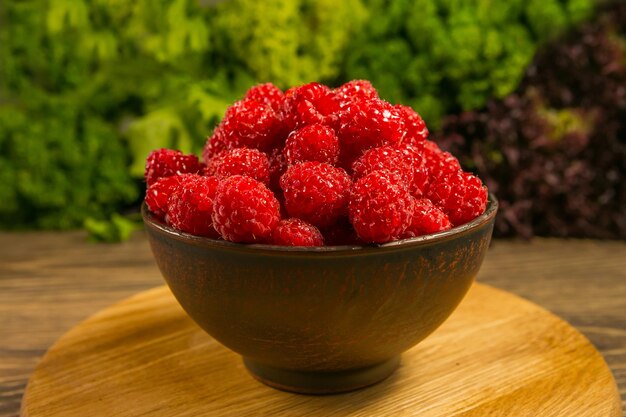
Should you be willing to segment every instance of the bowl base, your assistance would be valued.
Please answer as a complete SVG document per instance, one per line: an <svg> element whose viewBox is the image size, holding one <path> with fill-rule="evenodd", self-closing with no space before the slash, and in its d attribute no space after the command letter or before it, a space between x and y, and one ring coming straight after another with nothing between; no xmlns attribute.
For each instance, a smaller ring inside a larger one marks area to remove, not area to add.
<svg viewBox="0 0 626 417"><path fill-rule="evenodd" d="M243 362L254 378L271 387L285 391L303 394L313 394L317 395L342 393L352 391L378 383L390 376L398 368L400 361L399 355L386 361L368 367L334 372L297 371L282 369L264 365L244 357Z"/></svg>

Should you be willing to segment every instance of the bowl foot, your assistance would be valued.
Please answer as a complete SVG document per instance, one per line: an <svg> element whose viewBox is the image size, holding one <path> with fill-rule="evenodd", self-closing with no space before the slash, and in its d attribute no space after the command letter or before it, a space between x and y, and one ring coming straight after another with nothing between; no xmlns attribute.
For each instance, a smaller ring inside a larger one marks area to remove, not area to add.
<svg viewBox="0 0 626 417"><path fill-rule="evenodd" d="M368 367L341 371L331 372L298 371L282 369L264 365L244 357L243 361L247 369L257 380L271 387L286 391L304 394L336 394L355 390L375 384L390 376L397 368L400 362L400 355L385 361Z"/></svg>

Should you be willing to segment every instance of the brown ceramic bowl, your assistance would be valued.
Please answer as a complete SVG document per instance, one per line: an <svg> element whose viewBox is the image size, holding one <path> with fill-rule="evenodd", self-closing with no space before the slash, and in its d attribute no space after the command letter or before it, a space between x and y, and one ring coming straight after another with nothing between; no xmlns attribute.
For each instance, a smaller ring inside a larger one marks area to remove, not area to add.
<svg viewBox="0 0 626 417"><path fill-rule="evenodd" d="M321 394L349 391L375 383L390 375L398 365L400 354L418 343L440 326L462 300L478 271L490 242L497 206L495 198L491 195L486 212L469 223L444 232L373 246L288 247L268 245L246 245L199 237L177 231L160 222L143 206L142 213L153 252L161 272L179 303L194 321L219 342L243 356L245 365L256 378L273 387L296 392Z"/></svg>

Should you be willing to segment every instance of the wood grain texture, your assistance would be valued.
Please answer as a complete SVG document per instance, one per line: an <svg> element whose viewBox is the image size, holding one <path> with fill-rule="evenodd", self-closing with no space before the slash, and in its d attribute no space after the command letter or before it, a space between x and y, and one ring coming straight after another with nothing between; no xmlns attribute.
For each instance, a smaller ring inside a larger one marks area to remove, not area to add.
<svg viewBox="0 0 626 417"><path fill-rule="evenodd" d="M163 283L155 264L143 233L137 233L130 242L112 245L87 243L84 233L40 233L0 233L0 416L16 416L27 379L46 350L58 337L87 316L112 303L140 291ZM606 242L583 240L535 239L531 243L505 240L494 241L477 280L514 292L539 304L564 318L584 333L605 357L619 385L623 401L626 399L626 246L625 242ZM626 400L621 406L626 410Z"/></svg>
<svg viewBox="0 0 626 417"><path fill-rule="evenodd" d="M166 287L147 291L99 312L64 335L48 352L31 377L22 406L23 416L204 416L290 415L307 416L382 416L398 414L428 416L617 416L621 413L618 393L610 371L601 356L581 334L558 318L533 304L502 291L476 283L461 305L444 325L422 343L404 354L401 368L387 380L368 389L337 396L306 396L283 393L256 382L244 369L238 356L224 348L206 334L189 319Z"/></svg>

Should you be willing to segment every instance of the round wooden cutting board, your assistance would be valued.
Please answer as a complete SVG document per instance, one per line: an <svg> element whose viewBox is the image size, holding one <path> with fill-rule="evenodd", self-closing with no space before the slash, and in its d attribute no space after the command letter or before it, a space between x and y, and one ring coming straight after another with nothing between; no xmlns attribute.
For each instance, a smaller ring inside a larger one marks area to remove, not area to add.
<svg viewBox="0 0 626 417"><path fill-rule="evenodd" d="M618 392L611 373L603 359L586 338L565 322L536 305L508 293L476 283L461 305L444 325L424 341L403 355L400 368L388 379L372 387L346 394L327 396L306 396L278 391L256 381L246 371L239 356L223 347L202 331L187 317L165 286L142 293L103 310L69 331L49 350L30 379L22 404L22 416L360 416L410 415L429 416L529 416L597 417L621 415Z"/></svg>

